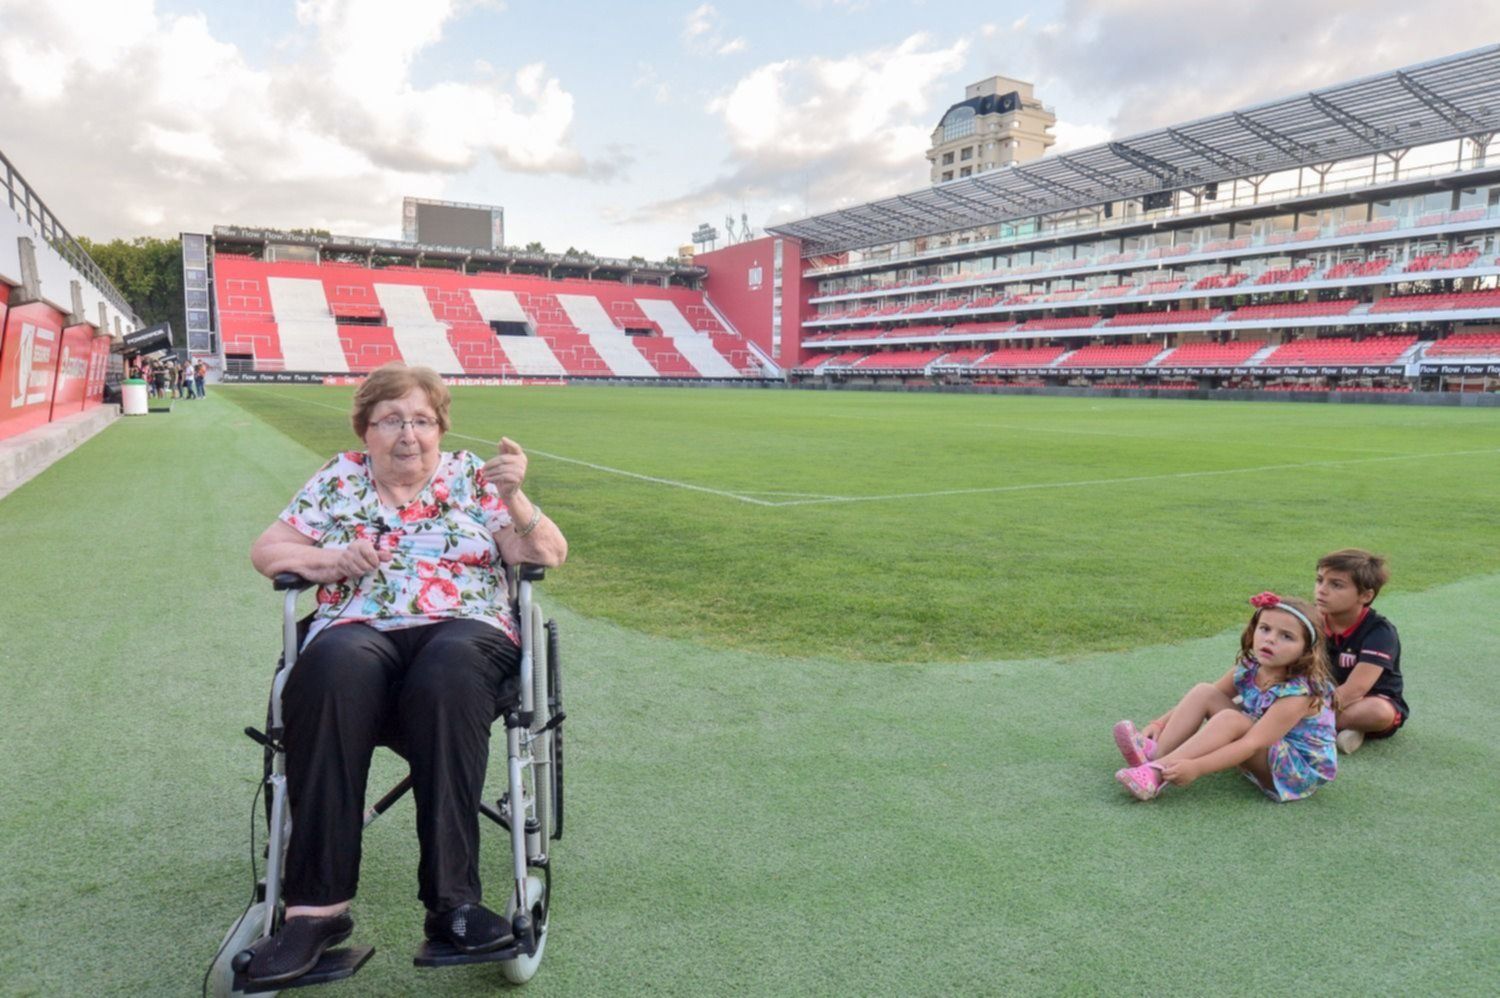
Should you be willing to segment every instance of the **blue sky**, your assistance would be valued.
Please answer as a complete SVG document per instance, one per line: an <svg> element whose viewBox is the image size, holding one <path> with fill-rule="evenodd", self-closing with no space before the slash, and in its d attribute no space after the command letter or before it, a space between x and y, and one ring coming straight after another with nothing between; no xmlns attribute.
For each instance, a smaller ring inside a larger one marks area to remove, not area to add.
<svg viewBox="0 0 1500 998"><path fill-rule="evenodd" d="M670 255L696 224L746 212L756 227L921 186L928 180L924 153L931 128L968 83L997 73L1029 79L1058 116L1059 149L1072 148L1484 44L1500 35L1500 8L1439 0L1416 12L1406 0L1328 0L1316 6L1278 1L1220 9L1187 0L1064 0L1034 4L841 0L544 4L519 0L317 0L211 3L188 0L0 0L0 146L73 232L103 238L204 230L217 223L326 227L353 234L397 237L402 194L502 204L510 242L657 258Z"/></svg>

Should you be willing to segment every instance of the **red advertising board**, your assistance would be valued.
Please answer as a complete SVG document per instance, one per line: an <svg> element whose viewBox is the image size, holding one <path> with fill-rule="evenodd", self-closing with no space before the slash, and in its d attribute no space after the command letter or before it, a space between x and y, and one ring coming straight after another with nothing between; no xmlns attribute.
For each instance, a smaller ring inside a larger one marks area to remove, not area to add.
<svg viewBox="0 0 1500 998"><path fill-rule="evenodd" d="M105 334L98 334L93 337L90 344L90 356L88 378L84 407L86 409L102 403L108 368L108 362L111 346L111 338Z"/></svg>
<svg viewBox="0 0 1500 998"><path fill-rule="evenodd" d="M93 326L81 324L68 327L62 333L60 358L57 365L51 414L52 420L82 411L88 383L89 365L92 353Z"/></svg>
<svg viewBox="0 0 1500 998"><path fill-rule="evenodd" d="M49 419L56 371L61 354L62 336L62 316L44 302L8 308L0 341L0 439L46 424Z"/></svg>

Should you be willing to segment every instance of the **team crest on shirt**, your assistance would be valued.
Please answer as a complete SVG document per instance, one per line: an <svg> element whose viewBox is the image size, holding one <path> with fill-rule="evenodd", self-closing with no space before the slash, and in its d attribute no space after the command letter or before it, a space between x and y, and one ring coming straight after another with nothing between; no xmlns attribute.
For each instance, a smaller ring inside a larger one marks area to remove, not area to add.
<svg viewBox="0 0 1500 998"><path fill-rule="evenodd" d="M1342 652L1339 657L1339 664L1341 668L1348 669L1352 669L1356 665L1357 659L1356 655L1351 652Z"/></svg>

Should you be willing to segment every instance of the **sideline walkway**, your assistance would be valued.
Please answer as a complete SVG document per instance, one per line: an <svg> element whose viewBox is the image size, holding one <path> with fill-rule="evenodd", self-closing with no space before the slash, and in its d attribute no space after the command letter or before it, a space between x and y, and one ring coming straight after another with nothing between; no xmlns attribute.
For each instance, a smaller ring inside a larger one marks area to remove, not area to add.
<svg viewBox="0 0 1500 998"><path fill-rule="evenodd" d="M0 440L0 500L121 417L118 405L100 404L82 412L78 412L17 435Z"/></svg>

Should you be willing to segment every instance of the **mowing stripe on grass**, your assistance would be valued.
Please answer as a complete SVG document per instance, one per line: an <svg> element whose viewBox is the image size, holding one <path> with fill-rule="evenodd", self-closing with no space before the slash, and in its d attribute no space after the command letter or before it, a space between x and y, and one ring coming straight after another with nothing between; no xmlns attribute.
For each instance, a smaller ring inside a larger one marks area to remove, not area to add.
<svg viewBox="0 0 1500 998"><path fill-rule="evenodd" d="M1474 456L1500 454L1500 448L1461 451L1436 452L1341 460L1279 464L1227 469L1044 483L1031 483L1015 485L834 498L790 500L771 504L778 506L791 506L880 501L1014 492L1100 485L1122 484L1231 475L1272 471L1329 467L1452 456Z"/></svg>
<svg viewBox="0 0 1500 998"><path fill-rule="evenodd" d="M758 499L738 493L606 466L532 448L527 450L527 454L533 454L554 460L632 479L715 495L754 505L773 506L781 504ZM278 397L289 398L312 405L348 414L342 407L276 392L266 392ZM497 441L450 431L447 436L490 445Z"/></svg>
<svg viewBox="0 0 1500 998"><path fill-rule="evenodd" d="M838 496L809 493L758 491L747 494L620 469L536 449L528 449L528 453L636 480L733 499L746 504L776 508L795 506L888 501L970 495L981 495L1225 476L1277 471L1332 467L1456 456L1478 456L1500 454L1500 447L1473 450L1408 453L1380 452L1380 456L1337 460L1288 463L1237 468L1026 484L856 496ZM279 392L265 393L340 412L347 412L342 407ZM494 444L490 439L450 432L448 436L484 444ZM781 495L795 497L781 500L758 499L755 495ZM1062 430L1057 432L1097 435L1110 434Z"/></svg>

